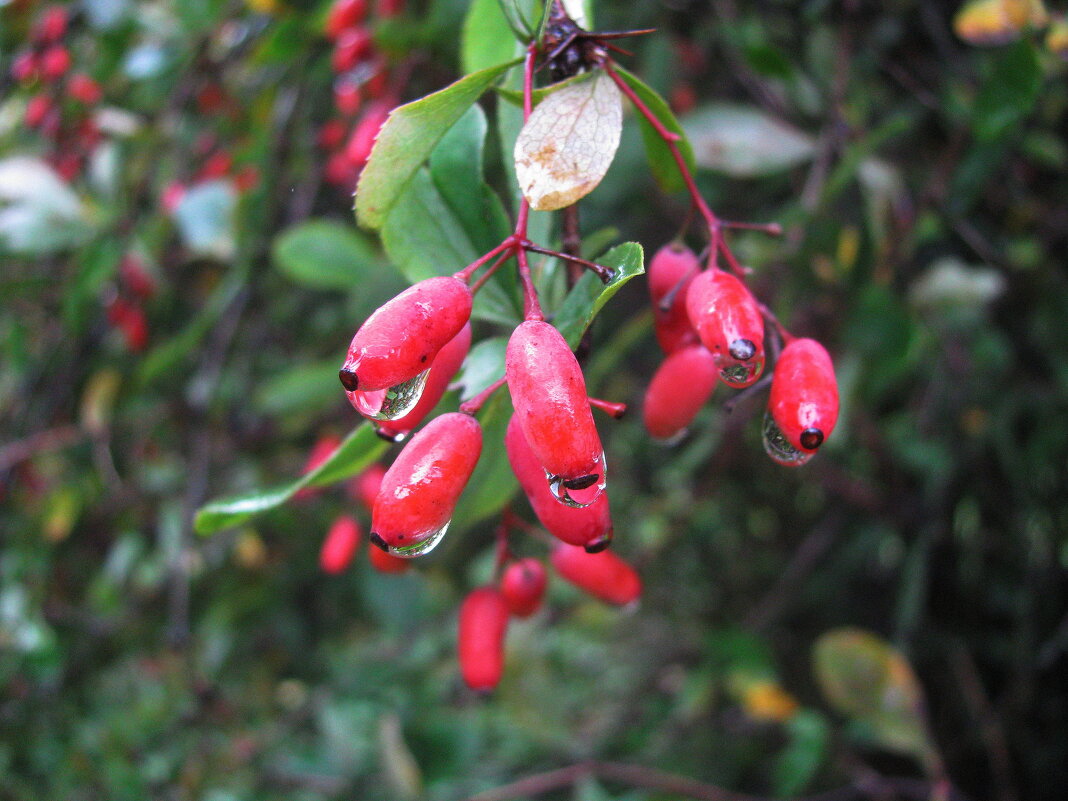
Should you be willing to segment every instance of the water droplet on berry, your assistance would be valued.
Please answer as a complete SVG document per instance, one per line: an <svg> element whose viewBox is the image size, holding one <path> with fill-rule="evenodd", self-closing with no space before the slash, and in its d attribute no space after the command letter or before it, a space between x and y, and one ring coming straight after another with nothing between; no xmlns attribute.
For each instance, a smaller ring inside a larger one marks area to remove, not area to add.
<svg viewBox="0 0 1068 801"><path fill-rule="evenodd" d="M356 391L352 393L353 404L363 416L376 420L395 420L403 417L415 407L422 395L429 373L429 369L409 380L385 389L369 391Z"/></svg>
<svg viewBox="0 0 1068 801"><path fill-rule="evenodd" d="M378 427L375 431L376 435L381 439L387 442L394 443L400 443L404 441L410 432L404 431L398 432L387 427Z"/></svg>
<svg viewBox="0 0 1068 801"><path fill-rule="evenodd" d="M605 489L607 484L606 461L603 450L596 464L600 469L583 476L568 478L546 472L546 476L550 491L557 500L566 505L576 508L583 508L593 504Z"/></svg>
<svg viewBox="0 0 1068 801"><path fill-rule="evenodd" d="M743 388L749 386L759 377L763 370L765 360L761 357L752 361L730 364L720 369L720 377L723 382L734 388Z"/></svg>
<svg viewBox="0 0 1068 801"><path fill-rule="evenodd" d="M766 452L772 459L780 464L788 466L799 466L805 464L814 454L801 451L790 444L770 413L765 413L763 428L763 441Z"/></svg>
<svg viewBox="0 0 1068 801"><path fill-rule="evenodd" d="M433 550L443 539L451 523L449 519L440 528L426 532L414 535L412 539L417 540L409 545L393 545L388 548L388 552L396 557L411 558L421 556Z"/></svg>

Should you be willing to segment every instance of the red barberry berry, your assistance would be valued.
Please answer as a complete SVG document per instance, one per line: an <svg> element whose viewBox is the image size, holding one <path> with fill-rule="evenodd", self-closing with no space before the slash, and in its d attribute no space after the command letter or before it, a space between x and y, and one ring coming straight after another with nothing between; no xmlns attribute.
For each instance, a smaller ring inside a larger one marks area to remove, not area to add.
<svg viewBox="0 0 1068 801"><path fill-rule="evenodd" d="M378 0L376 10L378 16L384 19L400 15L404 12L405 4L404 0Z"/></svg>
<svg viewBox="0 0 1068 801"><path fill-rule="evenodd" d="M331 61L333 71L337 74L345 73L354 68L372 52L373 42L369 32L365 28L357 27L344 30L337 39Z"/></svg>
<svg viewBox="0 0 1068 801"><path fill-rule="evenodd" d="M57 44L49 47L40 56L40 70L43 81L54 81L63 77L70 69L72 61L69 51L62 45Z"/></svg>
<svg viewBox="0 0 1068 801"><path fill-rule="evenodd" d="M510 563L503 572L500 583L500 591L510 613L516 617L525 618L533 614L541 607L547 583L546 569L540 560L528 557Z"/></svg>
<svg viewBox="0 0 1068 801"><path fill-rule="evenodd" d="M119 275L123 285L133 294L142 299L149 299L155 295L157 286L155 280L149 272L141 258L133 253L126 253L120 262Z"/></svg>
<svg viewBox="0 0 1068 801"><path fill-rule="evenodd" d="M349 480L347 487L347 495L354 501L362 504L368 512L372 510L386 472L385 468L380 463L374 463L358 475Z"/></svg>
<svg viewBox="0 0 1068 801"><path fill-rule="evenodd" d="M471 415L455 412L439 416L418 432L401 452L384 477L373 508L371 540L377 545L399 556L418 556L434 548L444 535L451 520L454 508L480 456L482 444L482 433L478 422Z"/></svg>
<svg viewBox="0 0 1068 801"><path fill-rule="evenodd" d="M694 344L676 351L668 356L654 374L645 395L643 407L643 421L650 435L659 439L669 440L683 433L715 390L719 371L713 356L702 344Z"/></svg>
<svg viewBox="0 0 1068 801"><path fill-rule="evenodd" d="M69 78L66 87L68 95L77 101L87 106L93 106L100 102L102 95L102 91L98 83L85 73L76 73Z"/></svg>
<svg viewBox="0 0 1068 801"><path fill-rule="evenodd" d="M381 101L377 101L368 105L363 115L357 123L346 146L346 157L351 165L358 168L363 167L369 158L379 132L386 121L391 109L389 104Z"/></svg>
<svg viewBox="0 0 1068 801"><path fill-rule="evenodd" d="M581 367L564 338L556 328L542 321L525 321L516 328L510 338L506 353L506 377L516 416L531 449L548 474L553 493L563 502L585 505L593 502L605 487L605 466L603 449L593 420Z"/></svg>
<svg viewBox="0 0 1068 801"><path fill-rule="evenodd" d="M331 7L326 20L325 31L326 36L332 40L336 39L346 30L361 23L365 17L367 9L367 0L337 0Z"/></svg>
<svg viewBox="0 0 1068 801"><path fill-rule="evenodd" d="M496 588L487 586L476 589L466 596L459 611L458 652L461 674L466 685L473 690L484 692L492 691L499 683L503 674L504 644L509 615L508 607L502 595Z"/></svg>
<svg viewBox="0 0 1068 801"><path fill-rule="evenodd" d="M319 437L314 444L300 474L305 475L315 470L331 457L341 444L341 439L336 434L328 433ZM320 489L311 487L303 487L294 496L294 500L304 500L315 495Z"/></svg>
<svg viewBox="0 0 1068 801"><path fill-rule="evenodd" d="M412 562L408 559L397 557L376 547L377 548L368 548L368 555L372 568L381 573L392 574L403 573L410 569Z"/></svg>
<svg viewBox="0 0 1068 801"><path fill-rule="evenodd" d="M323 542L320 554L320 565L323 571L329 574L335 574L340 573L349 567L359 547L362 535L358 521L350 515L341 515L333 522Z"/></svg>
<svg viewBox="0 0 1068 801"><path fill-rule="evenodd" d="M591 554L581 548L560 543L552 549L551 561L554 568L565 580L595 597L608 603L622 606L632 603L640 597L642 587L640 578L633 567L612 551L608 550Z"/></svg>
<svg viewBox="0 0 1068 801"><path fill-rule="evenodd" d="M37 77L39 69L38 58L35 51L27 49L20 52L15 56L12 63L11 72L12 78L17 82L23 84L28 84L33 82Z"/></svg>
<svg viewBox="0 0 1068 801"><path fill-rule="evenodd" d="M57 42L63 38L67 29L69 18L65 7L54 5L45 9L35 24L31 35L34 40L41 43L52 43Z"/></svg>
<svg viewBox="0 0 1068 801"><path fill-rule="evenodd" d="M560 503L550 490L544 470L528 444L518 420L513 414L505 434L505 444L510 464L535 514L543 526L555 537L567 543L592 549L607 547L611 540L613 530L607 493L602 493L592 504L579 508Z"/></svg>
<svg viewBox="0 0 1068 801"><path fill-rule="evenodd" d="M701 268L698 258L690 249L680 243L672 242L658 250L648 265L648 285L654 313L654 330L658 342L665 355L699 341L686 309L687 294L690 284ZM661 307L664 303L668 304L667 309Z"/></svg>
<svg viewBox="0 0 1068 801"><path fill-rule="evenodd" d="M325 150L332 151L339 147L344 140L346 132L345 124L339 119L334 119L325 123L320 129L317 139L319 146Z"/></svg>
<svg viewBox="0 0 1068 801"><path fill-rule="evenodd" d="M358 170L352 166L345 151L341 150L333 153L329 157L324 168L324 178L330 183L350 193L355 187L358 176Z"/></svg>
<svg viewBox="0 0 1068 801"><path fill-rule="evenodd" d="M361 83L350 72L339 77L334 84L334 100L337 111L347 117L353 116L359 111L362 102ZM345 138L343 129L340 138Z"/></svg>
<svg viewBox="0 0 1068 801"><path fill-rule="evenodd" d="M441 348L459 333L470 317L473 297L468 286L458 278L441 276L423 280L404 291L376 310L357 331L350 345L346 360L339 372L341 382L347 391L386 389L410 380L426 371Z"/></svg>
<svg viewBox="0 0 1068 801"><path fill-rule="evenodd" d="M791 341L783 350L776 363L769 401L769 422L765 422L765 446L772 458L784 464L799 465L807 461L833 431L836 424L839 410L838 389L832 361L826 350L816 340L804 338Z"/></svg>
<svg viewBox="0 0 1068 801"><path fill-rule="evenodd" d="M143 310L140 306L135 305L130 307L127 313L119 324L127 347L132 353L141 353L148 345L149 331L147 318Z"/></svg>
<svg viewBox="0 0 1068 801"><path fill-rule="evenodd" d="M746 286L736 276L717 269L708 269L694 278L687 293L687 308L690 319L702 342L714 355L720 370L720 378L730 386L740 388L752 384L759 378L764 366L764 324L758 305Z"/></svg>
<svg viewBox="0 0 1068 801"><path fill-rule="evenodd" d="M227 150L219 150L209 156L202 166L198 174L198 180L203 181L218 179L225 177L229 174L233 166L233 156Z"/></svg>
<svg viewBox="0 0 1068 801"><path fill-rule="evenodd" d="M174 181L165 186L160 198L160 204L166 213L173 215L175 213L185 195L187 187L180 182Z"/></svg>
<svg viewBox="0 0 1068 801"><path fill-rule="evenodd" d="M469 350L472 334L469 323L438 352L432 363L423 388L416 402L407 413L379 424L377 433L384 438L397 440L416 428L434 409L445 393L453 377L460 368ZM373 418L390 402L384 397L389 390L378 390L371 392L347 393L350 401L360 413Z"/></svg>
<svg viewBox="0 0 1068 801"><path fill-rule="evenodd" d="M49 113L54 107L50 96L46 93L42 93L31 97L27 103L24 119L26 126L30 128L37 128L43 126L45 120Z"/></svg>

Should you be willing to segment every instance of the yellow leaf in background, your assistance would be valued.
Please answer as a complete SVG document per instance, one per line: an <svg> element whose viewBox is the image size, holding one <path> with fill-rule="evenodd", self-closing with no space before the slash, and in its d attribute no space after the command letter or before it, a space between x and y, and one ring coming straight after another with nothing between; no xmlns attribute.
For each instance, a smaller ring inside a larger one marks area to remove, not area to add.
<svg viewBox="0 0 1068 801"><path fill-rule="evenodd" d="M282 9L279 0L245 0L247 6L255 12L267 14L276 14Z"/></svg>
<svg viewBox="0 0 1068 801"><path fill-rule="evenodd" d="M1053 20L1048 30L1045 43L1048 50L1062 59L1068 61L1068 17L1062 17Z"/></svg>
<svg viewBox="0 0 1068 801"><path fill-rule="evenodd" d="M963 6L954 18L953 26L956 33L962 40L975 45L999 45L1014 41L1028 28L1040 28L1047 24L1049 18L1043 0L972 0Z"/></svg>
<svg viewBox="0 0 1068 801"><path fill-rule="evenodd" d="M121 375L114 368L105 368L97 371L90 377L82 394L80 406L80 418L82 427L93 436L100 436L105 433L110 424L115 401L121 382Z"/></svg>
<svg viewBox="0 0 1068 801"><path fill-rule="evenodd" d="M759 721L784 722L792 718L799 708L799 704L794 697L783 689L778 683L771 681L757 681L748 686L743 693L743 704L747 714L753 719Z"/></svg>

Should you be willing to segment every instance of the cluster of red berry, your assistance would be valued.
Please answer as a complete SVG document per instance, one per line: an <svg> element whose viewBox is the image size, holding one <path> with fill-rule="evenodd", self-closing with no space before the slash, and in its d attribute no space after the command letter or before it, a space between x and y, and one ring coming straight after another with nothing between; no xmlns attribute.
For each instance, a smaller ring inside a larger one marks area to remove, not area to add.
<svg viewBox="0 0 1068 801"><path fill-rule="evenodd" d="M196 166L189 177L172 181L165 186L160 196L160 205L169 214L174 214L189 189L205 182L217 180L229 180L238 193L246 193L255 188L259 181L259 172L255 165L249 164L238 166L231 151L219 143L217 137L211 133L205 133L198 137L193 146L191 164Z"/></svg>
<svg viewBox="0 0 1068 801"><path fill-rule="evenodd" d="M32 27L28 45L16 54L12 63L11 74L16 83L27 89L37 89L27 100L24 118L27 128L38 130L53 145L49 160L56 170L65 180L72 180L82 173L88 156L100 141L101 134L90 112L102 99L102 89L92 77L82 72L71 73L73 59L64 41L68 32L70 20L67 9L59 4L44 9Z"/></svg>
<svg viewBox="0 0 1068 801"><path fill-rule="evenodd" d="M660 249L651 260L648 271L656 337L666 358L654 375L645 396L642 418L651 436L668 441L681 437L715 389L717 379L736 389L755 385L765 369L764 313L760 305L743 282L730 272L715 268L702 271L699 257L682 244L672 243ZM764 443L769 456L784 465L804 465L832 432L838 417L839 403L836 379L830 356L817 341L805 338L796 339L779 326L772 334L783 342L771 380L769 409L764 422Z"/></svg>
<svg viewBox="0 0 1068 801"><path fill-rule="evenodd" d="M330 9L324 33L334 44L330 65L336 76L334 86L334 105L338 115L324 124L319 133L319 145L329 154L325 170L326 180L347 192L353 191L360 170L366 163L378 132L395 104L400 82L391 80L390 67L383 55L377 51L370 31L366 25L369 0L337 0ZM393 18L404 11L404 0L380 0L375 7L375 15L380 19Z"/></svg>
<svg viewBox="0 0 1068 801"><path fill-rule="evenodd" d="M127 347L131 352L139 353L147 346L149 335L149 328L144 306L157 292L157 283L140 256L132 252L125 254L119 266L119 287L105 302L108 323L120 333Z"/></svg>

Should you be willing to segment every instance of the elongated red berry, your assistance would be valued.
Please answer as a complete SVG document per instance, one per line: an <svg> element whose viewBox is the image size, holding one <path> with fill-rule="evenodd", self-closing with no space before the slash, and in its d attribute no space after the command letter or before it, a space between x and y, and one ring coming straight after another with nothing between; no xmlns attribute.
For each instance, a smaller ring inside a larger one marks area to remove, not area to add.
<svg viewBox="0 0 1068 801"><path fill-rule="evenodd" d="M551 561L554 568L564 579L593 596L608 603L622 606L637 600L640 596L642 587L640 578L634 568L611 550L591 554L580 548L560 543L553 547Z"/></svg>
<svg viewBox="0 0 1068 801"><path fill-rule="evenodd" d="M459 614L458 641L458 652L461 674L466 685L473 690L487 692L494 689L499 683L503 673L504 655L504 643L509 614L508 608L501 593L495 587L481 587L469 593L462 603Z"/></svg>
<svg viewBox="0 0 1068 801"><path fill-rule="evenodd" d="M782 351L776 364L769 401L769 410L773 419L791 446L798 450L811 453L818 449L834 430L839 410L839 399L836 379L831 358L823 346L813 339L802 338L791 341Z"/></svg>
<svg viewBox="0 0 1068 801"><path fill-rule="evenodd" d="M30 98L26 107L24 119L26 126L30 128L36 128L42 126L46 118L49 114L55 108L50 97L47 93L40 93Z"/></svg>
<svg viewBox="0 0 1068 801"><path fill-rule="evenodd" d="M367 0L337 0L331 7L327 17L325 29L326 36L331 39L337 39L344 31L361 23L365 17L367 9Z"/></svg>
<svg viewBox="0 0 1068 801"><path fill-rule="evenodd" d="M352 500L362 504L368 512L371 512L381 487L386 470L380 463L374 463L361 473L349 480L347 487L347 494Z"/></svg>
<svg viewBox="0 0 1068 801"><path fill-rule="evenodd" d="M12 63L11 72L12 77L16 82L26 84L30 83L37 78L39 67L38 56L34 50L27 49L19 52L14 58Z"/></svg>
<svg viewBox="0 0 1068 801"><path fill-rule="evenodd" d="M91 77L84 73L76 73L70 77L66 86L66 90L69 96L81 103L88 106L96 105L102 98L102 91L98 83Z"/></svg>
<svg viewBox="0 0 1068 801"><path fill-rule="evenodd" d="M459 333L470 317L472 302L471 291L463 281L453 277L434 277L417 283L383 305L370 316L356 333L350 345L347 357L339 373L341 381L347 391L384 389L404 382L427 370L440 349Z"/></svg>
<svg viewBox="0 0 1068 801"><path fill-rule="evenodd" d="M648 285L654 313L654 330L658 343L665 354L670 354L682 347L699 342L697 334L691 323L686 307L689 285L700 270L700 264L695 254L684 245L673 241L656 252L648 266ZM664 301L669 304L667 309L661 308Z"/></svg>
<svg viewBox="0 0 1068 801"><path fill-rule="evenodd" d="M32 36L34 40L44 43L55 43L64 37L68 24L68 12L63 6L53 5L46 8L33 27Z"/></svg>
<svg viewBox="0 0 1068 801"><path fill-rule="evenodd" d="M645 395L643 407L643 421L648 432L654 437L667 440L681 433L688 427L714 391L720 373L712 354L702 344L694 344L671 353L655 372Z"/></svg>
<svg viewBox="0 0 1068 801"><path fill-rule="evenodd" d="M361 82L349 73L338 78L334 84L334 100L336 109L342 114L348 117L355 115L360 108L362 100ZM343 130L339 138L344 139Z"/></svg>
<svg viewBox="0 0 1068 801"><path fill-rule="evenodd" d="M758 305L749 291L737 277L724 271L712 269L702 272L691 282L687 295L687 308L690 319L703 343L715 356L721 372L721 379L730 386L738 388L748 386L758 379L764 367L764 324Z"/></svg>
<svg viewBox="0 0 1068 801"><path fill-rule="evenodd" d="M449 524L455 505L478 461L482 444L481 428L475 418L462 413L449 413L435 418L415 435L386 472L373 508L371 540L399 556L417 556L427 552L437 545Z"/></svg>
<svg viewBox="0 0 1068 801"><path fill-rule="evenodd" d="M505 434L505 444L511 467L541 524L556 538L566 543L590 548L607 547L612 537L612 524L607 493L602 493L589 505L577 508L560 503L550 490L543 468L530 448L517 418L513 415Z"/></svg>
<svg viewBox="0 0 1068 801"><path fill-rule="evenodd" d="M47 82L57 80L65 75L70 69L72 61L69 51L62 45L56 44L45 50L40 56L40 68L42 79Z"/></svg>
<svg viewBox="0 0 1068 801"><path fill-rule="evenodd" d="M355 27L343 31L337 39L332 56L332 67L335 73L342 73L352 69L372 52L373 43L369 33L365 28Z"/></svg>
<svg viewBox="0 0 1068 801"><path fill-rule="evenodd" d="M323 571L330 574L340 573L349 567L359 547L362 535L358 521L350 515L341 515L333 522L322 545L320 553L320 565Z"/></svg>
<svg viewBox="0 0 1068 801"><path fill-rule="evenodd" d="M431 413L447 390L449 384L462 365L469 351L472 334L469 322L463 327L459 333L442 348L432 362L422 393L414 407L406 414L396 419L378 424L378 435L388 439L395 439L414 429ZM353 396L360 393L347 393L351 402L361 411L360 406L355 403Z"/></svg>
<svg viewBox="0 0 1068 801"><path fill-rule="evenodd" d="M510 563L503 572L500 583L500 591L511 614L517 617L524 618L533 614L541 607L547 583L546 569L540 560L528 557Z"/></svg>
<svg viewBox="0 0 1068 801"><path fill-rule="evenodd" d="M301 473L305 475L313 471L323 464L337 449L341 443L341 438L334 434L324 434L317 439L309 453ZM319 488L303 487L294 496L294 500L303 500L311 497L320 491Z"/></svg>
<svg viewBox="0 0 1068 801"><path fill-rule="evenodd" d="M391 110L391 104L379 100L368 104L362 116L355 126L345 149L346 156L350 164L354 167L360 168L364 166L370 157L375 141Z"/></svg>
<svg viewBox="0 0 1068 801"><path fill-rule="evenodd" d="M594 422L581 369L567 342L556 328L542 321L525 321L516 328L510 338L506 352L506 378L517 418L529 445L539 462L564 490L556 495L564 501L571 490L591 489L583 502L592 502L605 484L603 450Z"/></svg>
<svg viewBox="0 0 1068 801"><path fill-rule="evenodd" d="M368 549L368 555L371 565L377 572L389 574L394 574L406 572L410 569L412 562L408 559L397 557L376 547Z"/></svg>

